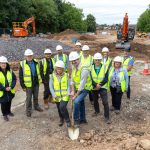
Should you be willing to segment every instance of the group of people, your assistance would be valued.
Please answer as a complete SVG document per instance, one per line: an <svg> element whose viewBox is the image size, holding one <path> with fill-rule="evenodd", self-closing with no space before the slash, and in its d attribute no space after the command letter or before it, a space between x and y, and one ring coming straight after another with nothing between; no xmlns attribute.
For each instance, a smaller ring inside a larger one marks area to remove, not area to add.
<svg viewBox="0 0 150 150"><path fill-rule="evenodd" d="M95 56L90 55L90 49L88 45L84 45L82 46L80 42L76 42L74 51L70 52L69 57L63 52L63 48L61 45L57 45L56 48L57 54L52 58L52 52L49 48L44 51L44 57L41 61L37 61L34 57L33 51L30 49L25 50L25 59L20 62L19 75L20 84L22 88L26 93L26 113L27 117L31 117L33 109L32 108L32 96L33 98L33 106L36 111L42 112L43 110L40 106L38 101L39 87L42 82L44 85L44 91L43 95L44 103L44 108L47 109L49 108L49 102L52 101L56 104L60 120L59 125L60 127L66 122L67 127L71 127L71 123L67 107L69 100L73 100L74 104L74 116L75 126L87 123L85 107L85 97L89 94L89 99L91 103L94 107L94 111L92 115L94 117L100 114L99 97L101 98L104 108L104 117L107 124L111 123L109 114L110 110L116 112L114 113L119 114L121 107L121 101L123 93L127 91L127 98L130 99L130 81L131 71L133 67L134 61L133 57L130 56L129 51L131 50L124 48L124 56L117 56L112 60L109 56L109 50L106 46L102 50L102 54L98 52L93 55ZM14 88L16 83L16 77L12 70L11 70L6 57L2 56L0 58L0 100L2 113L5 121L9 120L9 116L15 116L11 111L11 102L15 94ZM110 90L112 98L112 106L109 108L107 92Z"/></svg>

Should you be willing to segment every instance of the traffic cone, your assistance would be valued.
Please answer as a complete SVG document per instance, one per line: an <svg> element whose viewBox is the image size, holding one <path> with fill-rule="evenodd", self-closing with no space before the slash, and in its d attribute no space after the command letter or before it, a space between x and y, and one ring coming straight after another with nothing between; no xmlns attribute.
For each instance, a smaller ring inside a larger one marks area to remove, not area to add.
<svg viewBox="0 0 150 150"><path fill-rule="evenodd" d="M150 70L148 68L148 59L146 59L145 64L144 70L140 73L144 75L149 75L150 74Z"/></svg>

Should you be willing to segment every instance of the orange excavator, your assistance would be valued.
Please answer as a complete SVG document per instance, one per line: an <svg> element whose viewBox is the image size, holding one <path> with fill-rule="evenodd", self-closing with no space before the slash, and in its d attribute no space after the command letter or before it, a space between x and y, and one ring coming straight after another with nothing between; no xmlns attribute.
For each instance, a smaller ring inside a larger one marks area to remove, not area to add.
<svg viewBox="0 0 150 150"><path fill-rule="evenodd" d="M129 41L134 39L135 33L135 29L130 27L129 28L128 20L128 16L126 12L124 19L123 17L123 23L122 28L117 31L117 39L116 48L121 49L125 48L125 47L130 49L131 45L130 47L130 43Z"/></svg>
<svg viewBox="0 0 150 150"><path fill-rule="evenodd" d="M12 33L14 37L24 37L29 36L28 25L31 24L32 24L32 35L35 35L36 33L35 23L35 19L36 18L32 17L23 22L15 22L11 23L13 24L13 31L12 32L14 33Z"/></svg>

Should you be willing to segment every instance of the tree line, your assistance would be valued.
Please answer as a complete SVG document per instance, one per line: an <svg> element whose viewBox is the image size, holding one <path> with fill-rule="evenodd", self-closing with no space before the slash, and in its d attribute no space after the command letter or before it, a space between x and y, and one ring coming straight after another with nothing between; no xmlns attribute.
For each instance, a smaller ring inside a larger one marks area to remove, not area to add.
<svg viewBox="0 0 150 150"><path fill-rule="evenodd" d="M83 10L78 8L73 4L69 2L66 2L62 0L1 0L0 3L0 28L12 28L12 22L22 22L29 18L33 16L36 18L36 26L37 32L41 32L45 33L48 32L52 32L52 33L64 31L66 29L73 29L77 31L84 31L95 32L96 28L96 22L95 17L91 14L87 15L87 17L85 20L84 17Z"/></svg>

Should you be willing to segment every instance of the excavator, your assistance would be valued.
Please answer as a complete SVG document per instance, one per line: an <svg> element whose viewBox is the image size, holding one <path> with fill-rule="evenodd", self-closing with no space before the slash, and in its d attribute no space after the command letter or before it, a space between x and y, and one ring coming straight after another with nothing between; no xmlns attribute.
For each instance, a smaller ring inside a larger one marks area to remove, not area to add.
<svg viewBox="0 0 150 150"><path fill-rule="evenodd" d="M122 28L117 31L117 36L116 49L122 49L126 48L130 49L131 45L130 46L130 41L134 39L135 33L135 29L130 27L129 26L128 21L128 17L127 13L126 13L123 19L123 23Z"/></svg>
<svg viewBox="0 0 150 150"><path fill-rule="evenodd" d="M28 19L23 22L15 22L11 23L13 24L13 29L12 33L14 37L24 37L29 36L28 25L31 24L32 24L32 35L35 35L36 33L35 23L35 19L36 18L32 17Z"/></svg>

